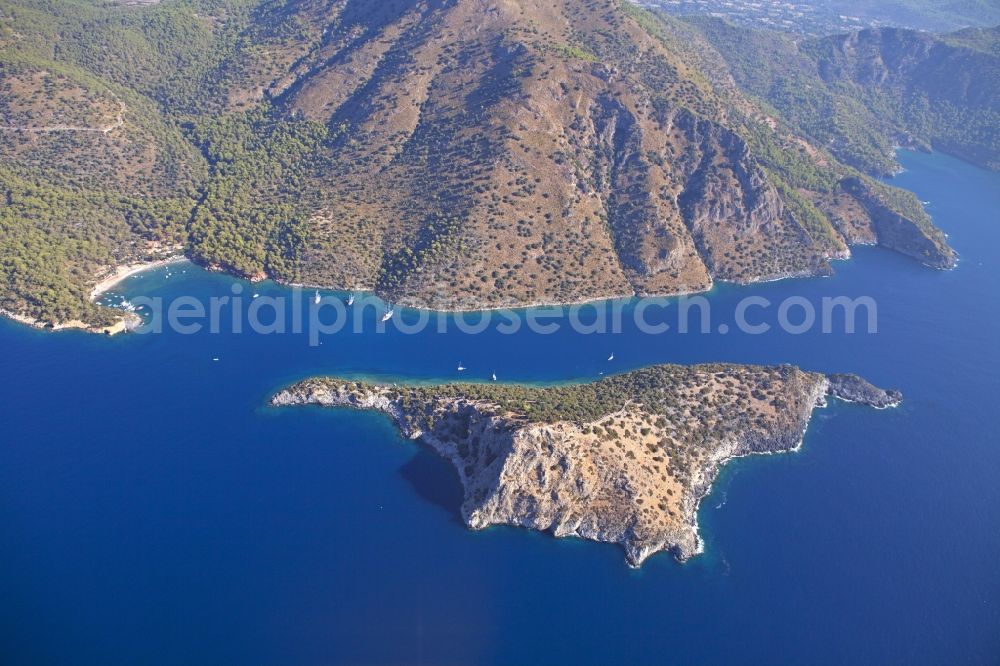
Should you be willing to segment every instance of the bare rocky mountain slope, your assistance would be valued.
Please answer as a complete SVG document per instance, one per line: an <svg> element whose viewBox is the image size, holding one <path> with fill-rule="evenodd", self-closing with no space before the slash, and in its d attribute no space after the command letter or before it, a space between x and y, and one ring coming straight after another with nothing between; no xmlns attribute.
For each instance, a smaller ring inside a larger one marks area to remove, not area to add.
<svg viewBox="0 0 1000 666"><path fill-rule="evenodd" d="M652 15L618 0L184 0L143 7L80 7L51 27L38 17L53 10L39 0L21 0L0 13L20 39L0 39L10 129L0 130L7 206L0 205L0 223L10 228L3 253L20 257L3 265L0 308L44 322L64 317L99 318L102 313L76 301L98 278L94 266L112 267L179 244L195 261L242 275L334 288L367 289L405 305L445 309L475 309L640 294L666 295L707 290L715 280L746 282L831 272L830 259L846 257L853 243L880 243L937 268L954 265L954 254L913 196L884 186L838 161L740 93L715 49L688 24ZM82 198L101 230L81 243L75 209ZM71 123L109 131L29 133L23 124ZM43 227L59 252L42 263L29 249ZM40 186L55 204L41 210L33 204ZM67 93L52 93L51 79L64 79Z"/></svg>

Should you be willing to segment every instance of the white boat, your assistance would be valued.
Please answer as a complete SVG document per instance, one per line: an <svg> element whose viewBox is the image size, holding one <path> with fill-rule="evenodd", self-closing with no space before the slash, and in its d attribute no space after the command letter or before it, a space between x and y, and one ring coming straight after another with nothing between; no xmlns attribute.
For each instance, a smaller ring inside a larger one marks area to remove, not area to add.
<svg viewBox="0 0 1000 666"><path fill-rule="evenodd" d="M321 296L319 291L317 290L315 293L314 299L314 303L318 305L321 301Z"/></svg>
<svg viewBox="0 0 1000 666"><path fill-rule="evenodd" d="M457 369L460 372L464 372L467 368L460 362Z"/></svg>
<svg viewBox="0 0 1000 666"><path fill-rule="evenodd" d="M347 300L347 306L351 306L355 303L355 297L352 293Z"/></svg>
<svg viewBox="0 0 1000 666"><path fill-rule="evenodd" d="M614 360L615 356L613 352L610 357L608 359L609 362Z"/></svg>
<svg viewBox="0 0 1000 666"><path fill-rule="evenodd" d="M256 299L260 297L260 294L256 293L254 294L253 295L253 299Z"/></svg>
<svg viewBox="0 0 1000 666"><path fill-rule="evenodd" d="M391 309L382 317L382 322L386 322L390 320L393 316L394 315L394 311L395 310Z"/></svg>
<svg viewBox="0 0 1000 666"><path fill-rule="evenodd" d="M493 373L492 375L492 379L495 383L497 381L497 377L496 373Z"/></svg>

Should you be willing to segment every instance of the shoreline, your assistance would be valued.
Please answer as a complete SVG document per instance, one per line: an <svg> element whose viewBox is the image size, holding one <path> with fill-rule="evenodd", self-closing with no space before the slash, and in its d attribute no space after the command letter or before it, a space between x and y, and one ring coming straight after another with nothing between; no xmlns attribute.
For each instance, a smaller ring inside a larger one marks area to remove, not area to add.
<svg viewBox="0 0 1000 666"><path fill-rule="evenodd" d="M79 320L52 322L41 321L28 315L16 313L0 308L0 316L38 330L54 332L72 330L114 336L127 332L142 320L136 315L131 313L124 313L115 323L108 325L95 325ZM112 274L100 280L92 289L89 296L89 302L94 303L98 297L112 289L126 279L133 276L152 269L183 262L189 259L183 255L173 255L163 259L122 265L115 267Z"/></svg>
<svg viewBox="0 0 1000 666"><path fill-rule="evenodd" d="M174 255L167 258L151 261L126 264L115 267L112 274L98 282L92 289L90 293L90 299L93 303L99 296L109 291L126 279L146 271L189 260L185 255Z"/></svg>
<svg viewBox="0 0 1000 666"><path fill-rule="evenodd" d="M129 331L135 325L141 321L136 315L129 313L122 317L114 323L106 326L91 325L79 320L72 320L65 322L51 323L38 320L25 315L16 314L0 308L0 316L40 331L56 332L74 330L88 333L101 334L108 336L115 336Z"/></svg>
<svg viewBox="0 0 1000 666"><path fill-rule="evenodd" d="M637 299L675 299L690 296L710 296L719 287L725 285L744 288L790 280L831 277L834 272L821 270L791 272L740 280L712 278L705 287L657 293L641 293L634 289L624 292L612 292L565 301L538 300L501 305L497 304L456 307L432 307L428 304L421 304L410 299L392 300L372 288L356 287L347 289L337 286L323 286L306 283L287 282L270 276L246 276L222 266L207 266L183 254L175 254L161 259L120 265L94 285L88 297L92 303L125 280L149 270L186 261L208 272L218 273L255 284L267 280L285 289L313 289L341 294L357 294L376 298L390 308L400 308L433 315L517 312L539 309L580 307L598 303L626 302ZM113 334L127 330L128 322L122 322L110 327L95 327L81 321L59 322L54 325L34 320L27 316L0 309L0 315L40 329L56 330L73 329L107 333L111 329ZM849 244L846 252L841 256L827 257L832 262L853 259L852 246L881 246L876 242ZM938 269L954 270L955 265Z"/></svg>
<svg viewBox="0 0 1000 666"><path fill-rule="evenodd" d="M829 278L831 274L809 271L756 278L746 281L731 280L712 278L704 289L685 289L671 292L649 293L641 293L635 290L628 293L612 293L566 301L554 301L540 300L517 304L462 307L432 307L410 304L401 300L395 301L387 299L372 289L361 288L347 289L302 283L288 283L272 278L267 278L278 285L288 288L313 289L341 294L361 294L374 297L393 307L435 314L467 314L491 312L516 312L534 309L576 307L601 302L624 301L636 299L672 299L690 296L709 296L720 286L726 285L744 288L796 279ZM834 259L848 261L852 257L848 256Z"/></svg>
<svg viewBox="0 0 1000 666"><path fill-rule="evenodd" d="M701 534L701 524L699 515L704 501L710 497L723 470L731 464L741 460L757 457L790 455L799 453L804 449L806 435L815 418L816 410L829 408L829 380L825 376L823 381L815 387L812 397L812 406L804 416L804 422L801 433L791 446L759 451L740 446L740 442L733 442L729 451L713 459L705 469L701 484L693 489L691 495L685 503L686 514L685 518L694 535L696 545L695 550L686 557L674 552L675 556L682 565L693 558L705 553L705 542ZM659 552L672 549L664 548L647 554L647 558ZM634 568L638 568L645 561L644 557Z"/></svg>

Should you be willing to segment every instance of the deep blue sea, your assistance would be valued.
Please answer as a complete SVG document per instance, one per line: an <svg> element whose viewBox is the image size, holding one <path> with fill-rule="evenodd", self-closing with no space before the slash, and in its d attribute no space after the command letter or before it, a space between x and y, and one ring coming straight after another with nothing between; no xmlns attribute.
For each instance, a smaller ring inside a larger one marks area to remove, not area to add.
<svg viewBox="0 0 1000 666"><path fill-rule="evenodd" d="M615 663L1000 664L1000 177L941 155L904 153L899 185L916 190L963 257L957 271L938 272L887 251L864 247L831 278L787 281L745 288L721 286L710 295L713 321L729 319L739 299L758 295L777 303L788 297L869 296L878 304L878 333L642 334L629 324L618 334L539 333L402 333L394 328L419 316L402 310L385 334L341 332L311 347L305 335L199 334L136 335L113 339L73 332L47 333L0 321L0 664L270 664L385 663L610 664ZM619 548L503 527L472 533L459 520L461 489L449 465L398 433L379 415L309 409L283 411L266 408L267 397L290 381L320 373L442 378L561 381L666 362L794 363L810 370L855 372L907 396L903 408L882 412L839 403L817 413L799 454L740 460L727 468L699 513L708 552L682 566L662 553L637 571L628 569ZM231 295L234 279L179 264L126 281L121 289L129 296ZM269 284L244 287L265 295L287 295L289 290Z"/></svg>

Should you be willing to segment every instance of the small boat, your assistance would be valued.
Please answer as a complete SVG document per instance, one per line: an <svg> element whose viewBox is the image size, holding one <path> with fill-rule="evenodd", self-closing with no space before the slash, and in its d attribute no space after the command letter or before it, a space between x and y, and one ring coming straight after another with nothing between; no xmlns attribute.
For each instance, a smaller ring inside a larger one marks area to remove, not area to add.
<svg viewBox="0 0 1000 666"><path fill-rule="evenodd" d="M615 356L613 352L610 357L608 359L609 362L614 360L615 358Z"/></svg>
<svg viewBox="0 0 1000 666"><path fill-rule="evenodd" d="M355 301L355 297L352 293L347 300L347 305L352 307Z"/></svg>
<svg viewBox="0 0 1000 666"><path fill-rule="evenodd" d="M321 301L321 296L319 291L317 290L315 293L314 299L314 303L318 305Z"/></svg>
<svg viewBox="0 0 1000 666"><path fill-rule="evenodd" d="M492 375L492 379L495 383L497 380L497 376L495 372Z"/></svg>
<svg viewBox="0 0 1000 666"><path fill-rule="evenodd" d="M460 372L464 372L467 368L460 362L457 368L458 371Z"/></svg>
<svg viewBox="0 0 1000 666"><path fill-rule="evenodd" d="M260 295L259 293L255 293L254 295L253 293L253 299L256 299L260 297Z"/></svg>
<svg viewBox="0 0 1000 666"><path fill-rule="evenodd" d="M389 309L382 318L382 322L386 322L390 320L393 316L394 315L394 311L393 309Z"/></svg>

